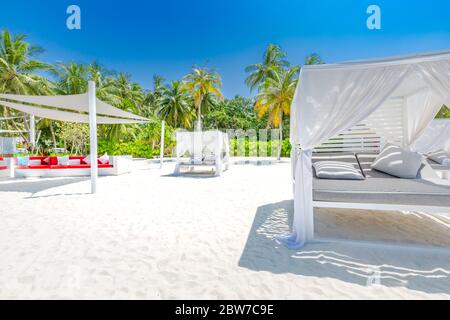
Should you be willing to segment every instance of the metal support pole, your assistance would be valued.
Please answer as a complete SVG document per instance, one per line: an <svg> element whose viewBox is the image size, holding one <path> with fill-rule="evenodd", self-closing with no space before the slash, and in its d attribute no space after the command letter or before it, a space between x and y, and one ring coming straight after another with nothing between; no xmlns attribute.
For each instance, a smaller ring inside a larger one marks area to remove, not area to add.
<svg viewBox="0 0 450 320"><path fill-rule="evenodd" d="M94 81L89 81L88 95L89 99L89 117L90 139L90 156L91 178L91 193L94 194L97 192L98 164L97 155L97 130L96 107L96 85Z"/></svg>

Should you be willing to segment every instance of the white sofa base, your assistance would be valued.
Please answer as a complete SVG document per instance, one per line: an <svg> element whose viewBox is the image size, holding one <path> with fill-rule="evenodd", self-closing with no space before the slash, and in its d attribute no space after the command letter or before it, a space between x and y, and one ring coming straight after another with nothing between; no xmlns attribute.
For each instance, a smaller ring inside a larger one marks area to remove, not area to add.
<svg viewBox="0 0 450 320"><path fill-rule="evenodd" d="M42 169L22 169L14 168L12 177L22 178L43 177L79 177L90 176L90 168L56 168L48 169L50 168ZM132 172L132 158L128 156L113 156L109 158L113 168L98 168L98 172L99 176L116 176Z"/></svg>

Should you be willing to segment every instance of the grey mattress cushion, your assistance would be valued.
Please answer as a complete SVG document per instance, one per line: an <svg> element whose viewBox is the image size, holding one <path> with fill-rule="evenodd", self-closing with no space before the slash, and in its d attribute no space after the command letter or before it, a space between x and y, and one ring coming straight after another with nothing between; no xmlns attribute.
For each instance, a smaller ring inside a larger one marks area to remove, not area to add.
<svg viewBox="0 0 450 320"><path fill-rule="evenodd" d="M433 180L413 179L402 179L388 176L384 178L371 178L361 181L345 181L313 179L314 200L319 201L365 203L399 204L406 205L417 205L450 207L450 181L438 179Z"/></svg>
<svg viewBox="0 0 450 320"><path fill-rule="evenodd" d="M428 159L429 159L437 163L437 164L444 165L444 161L446 166L447 164L447 160L449 164L450 162L450 156L446 151L442 150L435 152L427 155Z"/></svg>
<svg viewBox="0 0 450 320"><path fill-rule="evenodd" d="M410 179L414 179L416 178L421 167L423 162L423 156L416 152L409 151L397 146L391 144L387 144L372 164L371 167L376 170L401 178Z"/></svg>
<svg viewBox="0 0 450 320"><path fill-rule="evenodd" d="M357 154L357 158L367 179L365 180L342 181L337 180L313 179L314 199L316 201L363 203L397 204L402 205L414 205L450 207L450 181L438 179L436 174L428 163L424 162L416 179L401 179L372 169L371 164L377 158L377 154L368 153L364 154ZM347 161L352 162L351 155L343 156L341 154L340 158L344 157ZM320 160L326 160L327 156L321 156ZM317 157L313 157L313 161L317 161ZM335 159L335 155L328 159Z"/></svg>
<svg viewBox="0 0 450 320"><path fill-rule="evenodd" d="M322 179L347 180L363 180L365 179L360 170L359 165L340 161L318 161L313 164L315 170L315 174L317 178Z"/></svg>

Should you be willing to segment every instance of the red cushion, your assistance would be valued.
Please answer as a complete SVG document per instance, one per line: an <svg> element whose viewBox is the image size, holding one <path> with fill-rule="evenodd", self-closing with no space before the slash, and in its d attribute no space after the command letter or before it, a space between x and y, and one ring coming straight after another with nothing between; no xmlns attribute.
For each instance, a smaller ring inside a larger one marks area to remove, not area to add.
<svg viewBox="0 0 450 320"><path fill-rule="evenodd" d="M0 157L0 161L3 161L5 159L2 157Z"/></svg>
<svg viewBox="0 0 450 320"><path fill-rule="evenodd" d="M56 156L52 156L48 158L50 159L50 161L49 165L58 165L58 160Z"/></svg>
<svg viewBox="0 0 450 320"><path fill-rule="evenodd" d="M0 166L0 170L5 170L9 168L5 166Z"/></svg>

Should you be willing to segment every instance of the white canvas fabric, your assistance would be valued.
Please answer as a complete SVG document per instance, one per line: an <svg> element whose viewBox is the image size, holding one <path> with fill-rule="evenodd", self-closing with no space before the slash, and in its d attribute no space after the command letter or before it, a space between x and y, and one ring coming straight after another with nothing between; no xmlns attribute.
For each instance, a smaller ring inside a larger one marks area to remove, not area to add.
<svg viewBox="0 0 450 320"><path fill-rule="evenodd" d="M0 105L33 115L37 117L55 120L60 121L80 123L89 123L89 115L80 113L64 111L60 110L45 108L34 106L25 105L18 103L9 102L0 100ZM101 116L97 116L97 124L123 124L140 123L145 121L139 120L120 118L116 118Z"/></svg>
<svg viewBox="0 0 450 320"><path fill-rule="evenodd" d="M405 104L405 117L398 120L409 123L406 145L417 138L437 113L437 104L443 105L450 102L450 52L416 56L328 65L306 66L302 68L298 85L291 108L291 144L295 147L292 155L293 171L295 180L294 195L294 214L292 234L279 239L288 247L294 249L300 248L308 241L312 240L314 235L311 156L313 148L362 121L391 99L402 98ZM421 96L411 97L418 92L423 92Z"/></svg>
<svg viewBox="0 0 450 320"><path fill-rule="evenodd" d="M0 98L5 99L41 105L65 109L80 112L89 112L88 93L84 94L55 96L36 96L22 95L4 94L0 94ZM142 117L125 111L107 104L97 98L97 114L101 115L125 118L146 121L147 119Z"/></svg>
<svg viewBox="0 0 450 320"><path fill-rule="evenodd" d="M414 144L412 148L414 150L425 154L438 151L439 150L444 150L450 153L450 119L434 119L424 133Z"/></svg>

